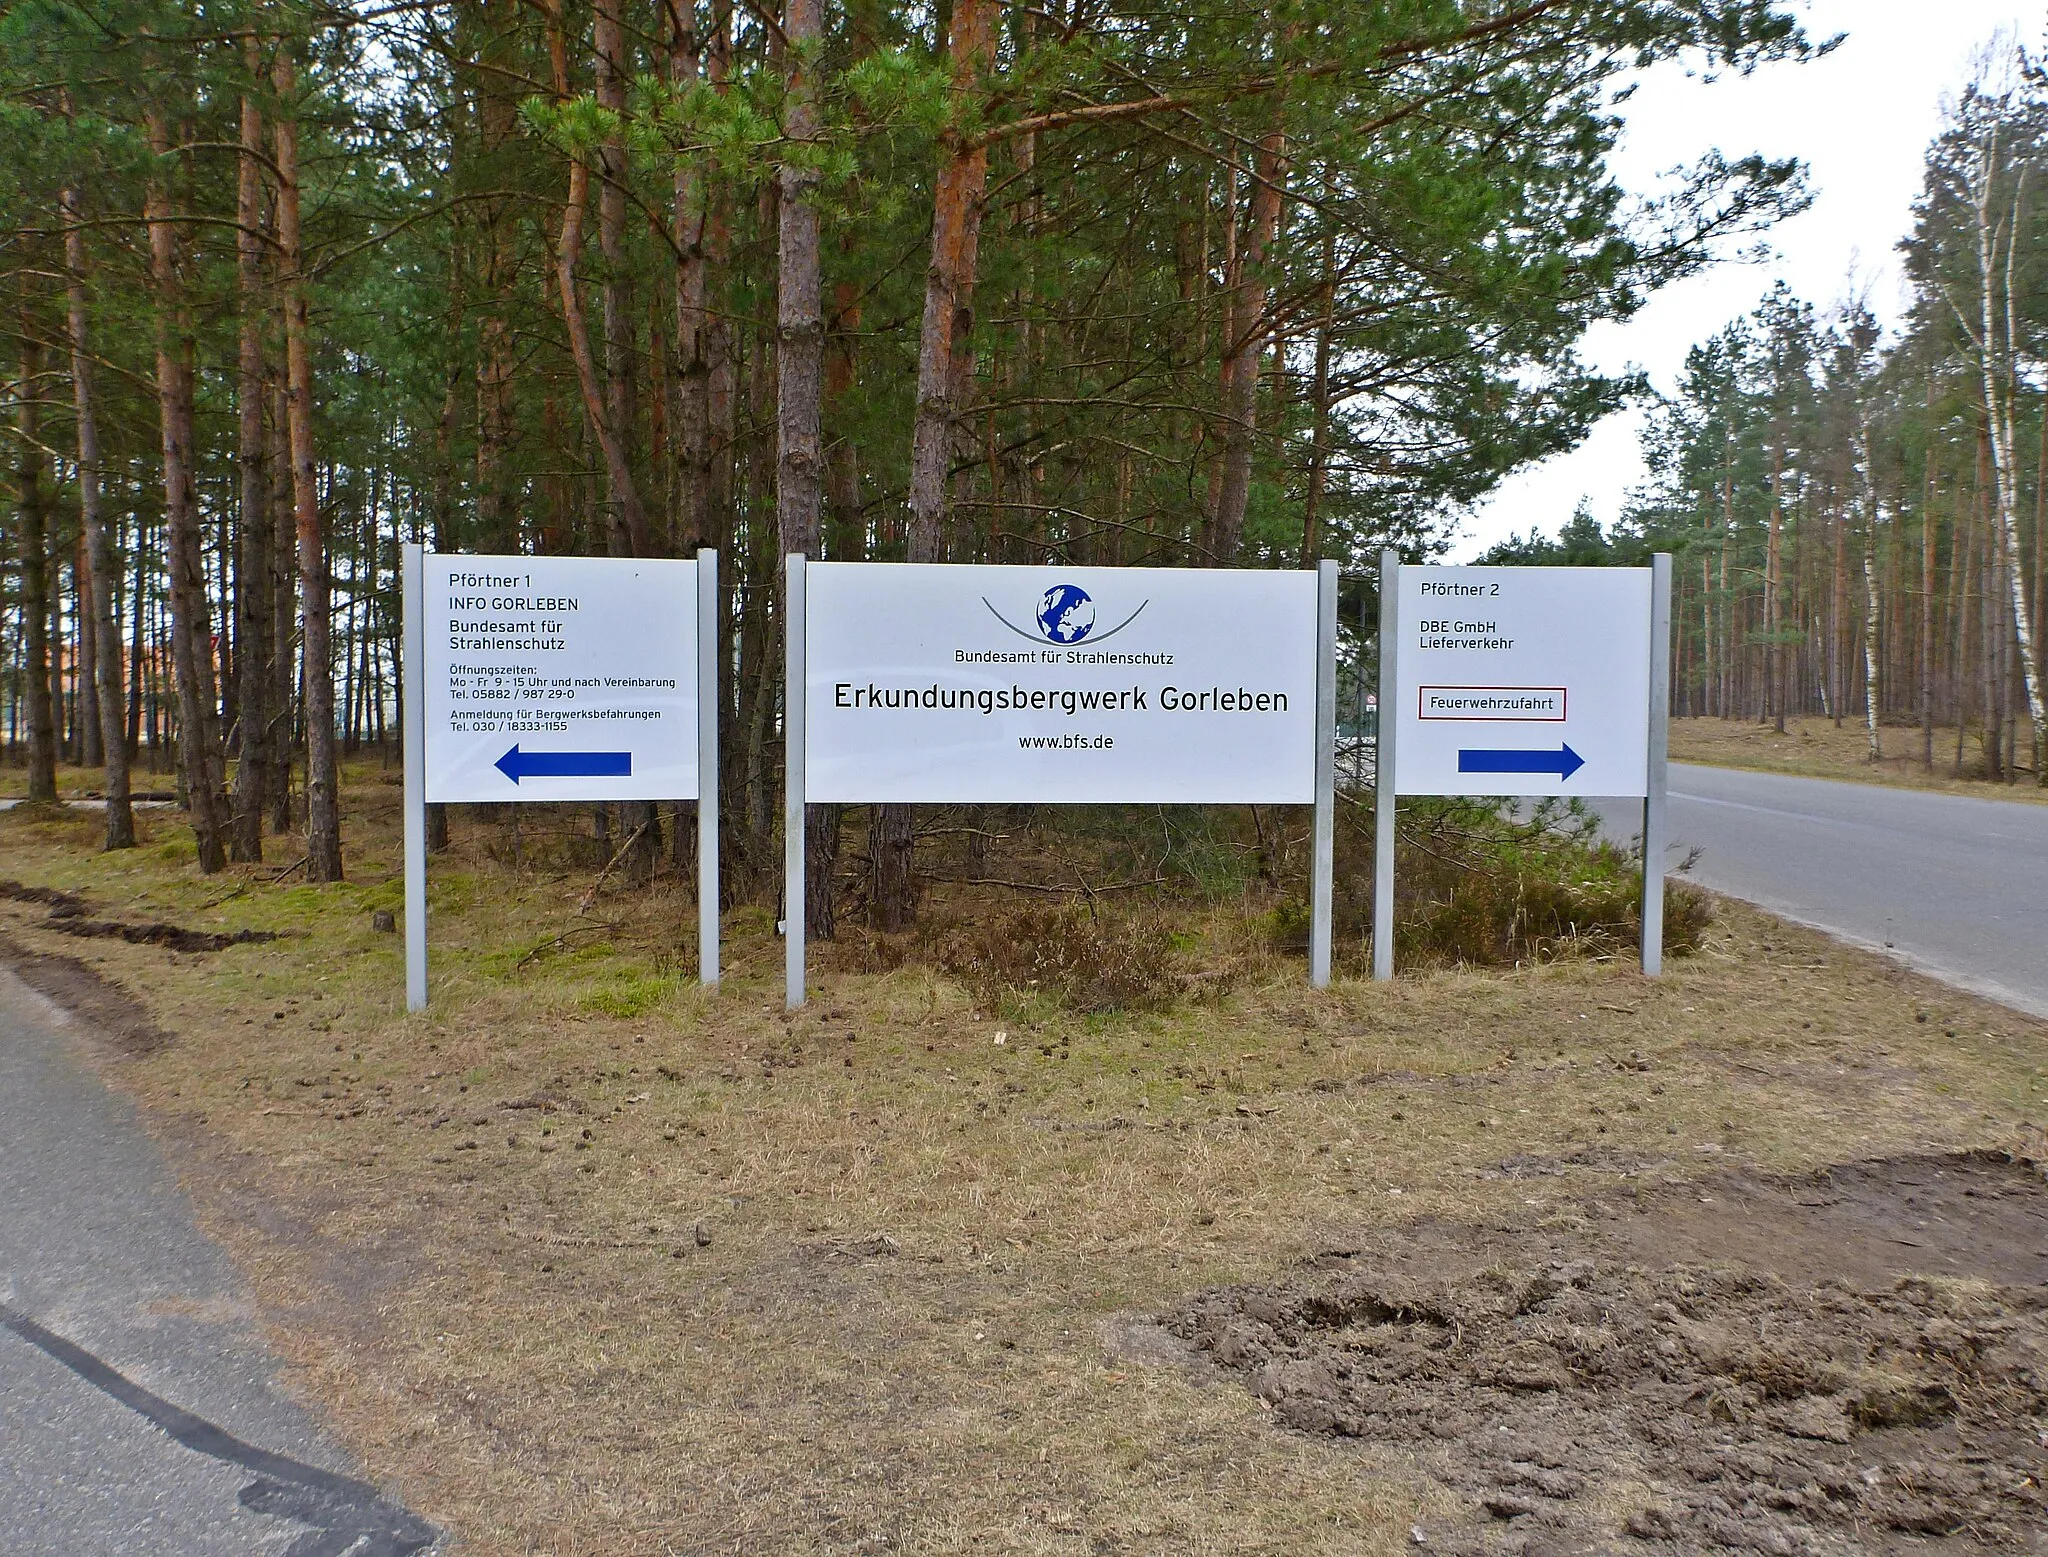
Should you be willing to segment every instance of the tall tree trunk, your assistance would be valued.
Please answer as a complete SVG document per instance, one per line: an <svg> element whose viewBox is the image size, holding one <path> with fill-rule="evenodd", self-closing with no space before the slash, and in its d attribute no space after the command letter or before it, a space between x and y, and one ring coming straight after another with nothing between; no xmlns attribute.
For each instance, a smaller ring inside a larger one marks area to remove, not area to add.
<svg viewBox="0 0 2048 1557"><path fill-rule="evenodd" d="M608 136L599 148L598 235L603 271L601 294L604 384L602 425L614 446L604 450L612 487L609 543L614 555L646 556L650 550L650 534L632 471L632 451L637 417L633 373L633 320L623 245L626 208L626 158L622 134ZM630 71L620 17L620 0L597 0L594 6L595 96L598 104L622 120ZM563 283L574 292L572 277Z"/></svg>
<svg viewBox="0 0 2048 1557"><path fill-rule="evenodd" d="M280 112L274 134L277 194L277 237L286 325L286 403L292 492L303 615L303 706L306 740L307 871L310 882L326 884L343 879L338 791L329 566L319 510L312 424L314 404L309 332L309 305L303 267L297 158L296 73L288 42L279 42L272 74Z"/></svg>
<svg viewBox="0 0 2048 1557"><path fill-rule="evenodd" d="M63 191L67 296L81 517L88 568L89 610L96 631L95 674L106 802L105 849L133 848L135 837L130 792L131 749L124 722L121 630L116 601L117 550L103 511L102 470L85 289L86 254L78 191L73 187Z"/></svg>
<svg viewBox="0 0 2048 1557"><path fill-rule="evenodd" d="M299 748L298 724L300 696L299 581L286 396L281 372L273 365L266 370L265 403L267 413L265 442L272 553L270 638L275 646L268 703L272 711L266 779L270 832L279 835L293 830L292 787L294 757Z"/></svg>
<svg viewBox="0 0 2048 1557"><path fill-rule="evenodd" d="M1226 567L1236 561L1248 505L1256 431L1259 350L1267 335L1265 257L1277 231L1282 201L1284 138L1277 124L1263 136L1254 155L1248 217L1241 230L1227 296L1220 397L1223 447L1209 546L1212 562Z"/></svg>
<svg viewBox="0 0 2048 1557"><path fill-rule="evenodd" d="M1764 715L1773 719L1776 732L1782 734L1785 730L1782 624L1782 537L1783 521L1782 486L1783 448L1773 450L1772 499L1766 558L1764 616L1767 668Z"/></svg>
<svg viewBox="0 0 2048 1557"><path fill-rule="evenodd" d="M1936 479L1934 461L1930 449L1927 466L1922 517L1918 679L1919 683L1919 709L1922 728L1922 764L1927 773L1933 771L1935 590L1937 536L1935 512ZM1930 409L1933 402L1933 384L1930 378L1927 392Z"/></svg>
<svg viewBox="0 0 2048 1557"><path fill-rule="evenodd" d="M936 562L943 559L955 430L963 384L956 357L971 338L979 236L985 198L988 156L986 142L965 128L993 48L994 0L955 0L948 29L954 103L949 128L940 136L940 160L934 198L931 253L920 332L916 400L912 434L907 561ZM907 927L915 918L914 822L908 805L886 804L873 807L870 820L871 894L876 927L889 932Z"/></svg>
<svg viewBox="0 0 2048 1557"><path fill-rule="evenodd" d="M1825 673L1829 715L1837 728L1841 728L1845 715L1849 677L1842 641L1848 616L1846 553L1850 515L1837 504L1829 522L1832 532L1832 585L1829 624L1826 636L1827 656Z"/></svg>
<svg viewBox="0 0 2048 1557"><path fill-rule="evenodd" d="M1862 641L1865 676L1865 715L1868 760L1875 762L1883 757L1879 728L1882 684L1879 656L1882 596L1876 565L1877 540L1881 514L1876 468L1877 451L1870 410L1867 405L1859 406L1856 456L1862 473L1864 522L1861 567L1865 596Z"/></svg>
<svg viewBox="0 0 2048 1557"><path fill-rule="evenodd" d="M272 629L273 514L270 502L264 426L265 372L264 352L262 118L252 89L241 97L237 216L238 299L240 304L238 372L239 553L236 580L240 736L231 807L230 854L235 861L261 861L263 812L268 791L272 709L269 694L274 681ZM259 42L253 35L245 40L245 64L252 80L260 69Z"/></svg>
<svg viewBox="0 0 2048 1557"><path fill-rule="evenodd" d="M39 425L39 402L43 364L34 315L25 308L21 322L20 373L15 389L19 443L16 468L19 527L21 646L27 720L28 798L32 803L56 802L57 735L51 691L50 612L52 594L48 526L48 502Z"/></svg>
<svg viewBox="0 0 2048 1557"><path fill-rule="evenodd" d="M102 729L99 706L98 659L98 617L92 605L92 570L83 528L72 558L75 611L78 634L76 717L75 721L79 765L86 767L103 766ZM84 503L81 483L81 511Z"/></svg>
<svg viewBox="0 0 2048 1557"><path fill-rule="evenodd" d="M711 445L708 339L707 206L701 159L692 153L677 155L672 174L672 235L677 255L675 278L676 367L674 432L677 469L676 536L679 551L688 556L707 543ZM670 24L669 77L677 91L688 91L699 79L701 70L694 4L668 4Z"/></svg>
<svg viewBox="0 0 2048 1557"><path fill-rule="evenodd" d="M599 146L598 237L602 263L603 413L593 424L603 448L610 487L608 548L614 555L648 556L653 543L631 464L638 408L634 382L634 319L624 249L627 162L622 127ZM593 10L595 98L622 126L630 68L618 0L596 0ZM626 876L635 885L647 881L659 859L659 816L653 803L641 801L622 804L622 820L628 836ZM563 279L565 314L575 302L574 256Z"/></svg>
<svg viewBox="0 0 2048 1557"><path fill-rule="evenodd" d="M820 178L813 162L820 125L815 74L823 41L823 0L786 0L783 15L786 75L782 131L788 148L778 171L777 414L776 500L780 557L798 553L815 559L822 536L823 475L822 440L822 376L824 332L819 213L815 197ZM801 909L808 934L827 939L834 933L833 896L839 817L837 807L806 807L807 892Z"/></svg>
<svg viewBox="0 0 2048 1557"><path fill-rule="evenodd" d="M1315 347L1312 435L1310 461L1304 507L1304 531L1301 564L1304 568L1315 566L1321 554L1320 507L1327 480L1328 458L1327 440L1330 409L1330 369L1333 340L1336 267L1334 226L1327 226L1323 237L1321 263L1323 275Z"/></svg>
<svg viewBox="0 0 2048 1557"><path fill-rule="evenodd" d="M171 645L179 708L179 752L201 873L212 874L225 866L225 832L210 613L191 464L194 435L193 347L182 292L177 226L164 180L164 165L170 154L170 127L161 110L152 108L145 117L149 141L157 161L145 193L145 216L151 252L151 279L157 305L156 360L165 498L166 552L172 620Z"/></svg>
<svg viewBox="0 0 2048 1557"><path fill-rule="evenodd" d="M992 47L995 0L956 0L950 22L953 107L950 126L940 137L940 161L934 199L932 246L921 325L910 476L908 561L929 562L942 560L955 422L962 408L957 402L956 346L971 336L980 225L983 213L988 157L986 142L965 129Z"/></svg>
<svg viewBox="0 0 2048 1557"><path fill-rule="evenodd" d="M516 234L512 199L494 191L506 184L506 149L517 136L517 85L524 63L519 56L519 0L464 0L455 8L458 48L476 60L474 153L457 164L473 183L476 337L473 375L476 429L474 462L475 546L485 552L517 552L519 537L506 462L512 435L511 389L516 357L510 317L517 283ZM435 537L442 549L456 549L453 534Z"/></svg>
<svg viewBox="0 0 2048 1557"><path fill-rule="evenodd" d="M1863 632L1863 651L1865 674L1865 718L1869 761L1881 760L1880 716L1882 687L1880 663L1880 639L1882 592L1876 569L1877 532L1879 511L1875 480L1868 481L1868 513L1862 553L1862 571L1865 593Z"/></svg>

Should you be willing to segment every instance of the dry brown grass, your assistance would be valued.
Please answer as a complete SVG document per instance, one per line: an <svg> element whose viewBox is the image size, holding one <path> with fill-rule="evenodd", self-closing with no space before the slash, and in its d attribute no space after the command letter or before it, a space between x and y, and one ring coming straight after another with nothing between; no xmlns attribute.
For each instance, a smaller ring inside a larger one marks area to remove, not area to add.
<svg viewBox="0 0 2048 1557"><path fill-rule="evenodd" d="M1445 972L1313 993L1223 905L1201 933L1241 949L1234 991L1148 1013L1080 1016L1047 1004L984 1016L967 988L917 961L879 972L851 945L820 970L812 1006L785 1017L766 912L730 915L726 986L709 995L691 983L690 902L666 889L606 892L579 914L590 877L517 870L482 856L473 827L435 868L435 1006L422 1018L402 1015L399 938L370 928L374 909L396 906L395 789L372 781L354 790L348 886L271 885L255 870L200 882L171 820L145 817L146 847L118 858L91 854L97 819L0 819L8 875L85 894L99 911L292 935L203 956L51 934L33 904L0 903L0 929L38 950L80 957L146 1000L177 1042L108 1069L173 1143L208 1223L248 1270L300 1387L325 1407L369 1468L480 1553L1391 1553L1449 1507L1425 1460L1398 1448L1313 1441L1278 1430L1256 1399L1114 1345L1122 1317L1165 1310L1208 1283L1265 1278L1345 1229L1501 1209L1568 1217L1576 1197L1638 1171L1678 1177L1735 1160L1786 1169L1893 1151L2000 1142L2041 1121L2046 1027L1735 907L1656 984L1619 962L1571 959L1515 974ZM1539 1159L1555 1171L1503 1177L1505 1159Z"/></svg>
<svg viewBox="0 0 2048 1557"><path fill-rule="evenodd" d="M1982 774L1980 745L1973 733L1965 742L1963 765L1956 765L1956 731L1952 726L1935 730L1933 771L1921 766L1922 738L1920 729L1886 726L1879 731L1883 756L1874 762L1869 759L1867 731L1852 721L1839 728L1826 719L1788 719L1786 734L1778 735L1772 725L1704 718L1674 718L1670 723L1670 754L1673 760L1803 776L1879 784L1985 797L2048 802L2048 791L2034 785L2032 773L2022 766L2013 782L1987 780ZM2028 761L2024 729L2020 763Z"/></svg>

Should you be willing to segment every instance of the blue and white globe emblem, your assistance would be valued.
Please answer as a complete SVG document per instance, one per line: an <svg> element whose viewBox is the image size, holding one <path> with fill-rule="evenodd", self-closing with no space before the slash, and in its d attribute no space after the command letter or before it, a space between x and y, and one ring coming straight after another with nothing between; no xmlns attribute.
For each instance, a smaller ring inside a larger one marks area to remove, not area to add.
<svg viewBox="0 0 2048 1557"><path fill-rule="evenodd" d="M1095 606L1089 594L1077 585L1062 582L1045 591L1036 618L1040 630L1049 641L1058 644L1078 643L1087 637L1095 625Z"/></svg>

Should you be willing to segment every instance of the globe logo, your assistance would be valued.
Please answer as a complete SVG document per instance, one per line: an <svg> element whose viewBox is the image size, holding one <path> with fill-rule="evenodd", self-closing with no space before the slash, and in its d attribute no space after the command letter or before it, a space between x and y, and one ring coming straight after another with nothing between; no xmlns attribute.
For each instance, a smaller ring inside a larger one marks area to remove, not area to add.
<svg viewBox="0 0 2048 1557"><path fill-rule="evenodd" d="M1062 582L1045 591L1035 618L1041 632L1048 641L1058 644L1075 644L1086 638L1096 625L1095 608L1091 596L1077 585Z"/></svg>

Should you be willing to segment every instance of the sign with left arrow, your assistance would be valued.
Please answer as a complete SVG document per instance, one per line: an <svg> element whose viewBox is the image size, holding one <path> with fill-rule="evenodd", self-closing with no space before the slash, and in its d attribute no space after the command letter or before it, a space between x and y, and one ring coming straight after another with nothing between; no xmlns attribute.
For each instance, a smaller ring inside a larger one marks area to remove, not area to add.
<svg viewBox="0 0 2048 1557"><path fill-rule="evenodd" d="M428 802L687 800L699 795L696 560L428 555L422 559L425 798Z"/></svg>

